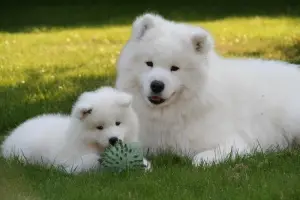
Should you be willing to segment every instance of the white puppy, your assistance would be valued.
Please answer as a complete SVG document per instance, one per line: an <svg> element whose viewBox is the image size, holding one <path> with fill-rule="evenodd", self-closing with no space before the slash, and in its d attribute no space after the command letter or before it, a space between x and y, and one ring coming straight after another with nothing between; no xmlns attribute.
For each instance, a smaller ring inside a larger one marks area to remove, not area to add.
<svg viewBox="0 0 300 200"><path fill-rule="evenodd" d="M131 93L134 97L133 105L139 116L141 127L141 140L144 146L154 151L167 148L171 148L179 154L193 156L195 166L205 160L208 164L224 160L232 151L242 154L250 153L259 146L260 150L266 150L275 145L283 149L300 136L300 72L296 65L278 61L270 61L251 59L227 59L220 56L215 52L213 38L207 31L200 27L169 21L158 15L152 14L145 14L137 18L133 24L131 37L121 52L118 62L116 88Z"/></svg>
<svg viewBox="0 0 300 200"><path fill-rule="evenodd" d="M16 156L31 163L37 163L47 165L61 166L68 172L81 172L97 168L99 164L99 153L105 149L109 144L113 144L119 140L126 142L134 142L138 140L138 136L139 126L137 117L131 106L132 99L131 95L121 92L109 87L104 87L97 90L83 93L78 99L73 108L71 116L64 116L59 114L38 116L26 121L16 128L5 140L2 146L2 152L4 157L8 158Z"/></svg>

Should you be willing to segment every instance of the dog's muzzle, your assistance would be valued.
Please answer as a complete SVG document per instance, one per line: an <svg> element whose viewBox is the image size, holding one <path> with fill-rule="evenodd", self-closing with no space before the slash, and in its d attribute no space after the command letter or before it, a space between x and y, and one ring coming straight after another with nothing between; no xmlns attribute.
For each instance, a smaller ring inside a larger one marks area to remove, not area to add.
<svg viewBox="0 0 300 200"><path fill-rule="evenodd" d="M165 84L161 81L155 80L151 82L150 86L151 92L152 93L149 97L148 95L148 100L153 104L157 105L162 103L165 102L165 99L161 97L161 93L162 93L165 87Z"/></svg>

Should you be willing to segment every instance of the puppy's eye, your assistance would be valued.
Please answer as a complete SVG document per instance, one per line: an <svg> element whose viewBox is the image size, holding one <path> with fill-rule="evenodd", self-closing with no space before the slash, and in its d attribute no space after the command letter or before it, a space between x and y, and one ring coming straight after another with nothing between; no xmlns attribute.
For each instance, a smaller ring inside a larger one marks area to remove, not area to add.
<svg viewBox="0 0 300 200"><path fill-rule="evenodd" d="M153 67L153 62L152 61L148 61L146 62L145 62L147 66L152 67Z"/></svg>
<svg viewBox="0 0 300 200"><path fill-rule="evenodd" d="M122 123L118 121L114 124L117 126L118 126Z"/></svg>
<svg viewBox="0 0 300 200"><path fill-rule="evenodd" d="M175 66L171 66L170 70L172 71L176 71L180 69L179 67Z"/></svg>
<svg viewBox="0 0 300 200"><path fill-rule="evenodd" d="M105 128L102 126L97 126L97 129L102 130Z"/></svg>

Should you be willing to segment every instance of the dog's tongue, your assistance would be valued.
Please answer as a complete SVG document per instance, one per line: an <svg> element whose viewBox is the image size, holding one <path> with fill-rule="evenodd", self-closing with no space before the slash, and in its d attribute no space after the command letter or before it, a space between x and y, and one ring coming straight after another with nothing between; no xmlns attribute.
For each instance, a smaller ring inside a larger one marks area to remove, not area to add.
<svg viewBox="0 0 300 200"><path fill-rule="evenodd" d="M157 96L151 96L151 99L155 101L160 101L161 99L161 97Z"/></svg>

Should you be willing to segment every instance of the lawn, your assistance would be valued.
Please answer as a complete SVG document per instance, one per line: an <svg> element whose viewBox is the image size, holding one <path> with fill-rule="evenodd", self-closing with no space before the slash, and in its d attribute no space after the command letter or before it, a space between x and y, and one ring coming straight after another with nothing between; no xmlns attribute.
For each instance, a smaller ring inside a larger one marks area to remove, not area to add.
<svg viewBox="0 0 300 200"><path fill-rule="evenodd" d="M123 6L118 7L95 5L82 7L78 6L48 7L8 7L0 12L0 141L13 128L26 119L42 113L56 112L69 113L73 102L82 91L95 89L103 85L114 85L116 60L121 49L130 35L130 24L136 15L146 10L147 5ZM187 200L191 199L216 200L250 200L300 199L300 150L294 149L276 153L258 154L248 158L241 158L208 168L193 168L189 160L171 155L163 155L152 158L154 169L152 173L129 172L118 174L89 173L76 176L67 175L53 169L44 169L38 166L26 166L16 161L6 161L0 158L0 200L41 200L86 199L91 200L128 199ZM278 59L300 64L300 6L252 7L234 6L186 6L174 5L174 8L153 6L151 10L156 10L172 19L200 25L209 30L215 36L217 52L225 56L252 57L274 59Z"/></svg>

